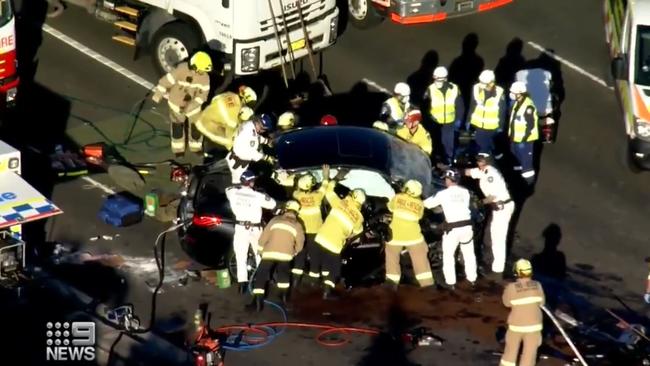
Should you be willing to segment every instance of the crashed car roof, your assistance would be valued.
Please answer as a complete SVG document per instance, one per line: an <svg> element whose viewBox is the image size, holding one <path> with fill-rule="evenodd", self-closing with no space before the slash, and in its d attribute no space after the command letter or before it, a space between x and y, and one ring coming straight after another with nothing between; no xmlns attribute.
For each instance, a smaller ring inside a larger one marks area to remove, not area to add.
<svg viewBox="0 0 650 366"><path fill-rule="evenodd" d="M328 164L332 166L347 166L360 167L378 171L395 180L416 179L423 184L425 197L433 193L434 189L432 182L430 158L416 146L387 133L371 128L348 126L320 126L299 129L282 134L275 140L275 147L280 167L286 170L300 170L311 167L318 167L324 164Z"/></svg>

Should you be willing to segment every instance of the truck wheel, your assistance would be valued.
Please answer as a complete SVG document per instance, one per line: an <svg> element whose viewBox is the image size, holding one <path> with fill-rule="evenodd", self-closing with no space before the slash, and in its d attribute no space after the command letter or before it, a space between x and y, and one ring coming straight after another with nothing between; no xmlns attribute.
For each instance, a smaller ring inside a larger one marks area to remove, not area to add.
<svg viewBox="0 0 650 366"><path fill-rule="evenodd" d="M367 29L379 25L385 19L378 12L371 3L371 0L348 0L348 9L350 22L357 28L362 29Z"/></svg>
<svg viewBox="0 0 650 366"><path fill-rule="evenodd" d="M626 167L634 174L638 174L642 172L644 167L640 164L638 160L635 158L633 150L630 141L625 144L624 152L625 156L624 157Z"/></svg>
<svg viewBox="0 0 650 366"><path fill-rule="evenodd" d="M199 46L201 41L199 36L190 25L180 22L174 22L164 26L157 32L151 45L152 60L155 68L162 75L171 71L181 62L187 59Z"/></svg>

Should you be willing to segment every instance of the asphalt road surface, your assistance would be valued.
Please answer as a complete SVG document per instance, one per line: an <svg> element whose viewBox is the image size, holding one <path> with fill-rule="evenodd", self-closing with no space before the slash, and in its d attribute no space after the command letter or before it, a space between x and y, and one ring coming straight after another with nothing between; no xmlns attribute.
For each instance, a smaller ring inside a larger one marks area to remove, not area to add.
<svg viewBox="0 0 650 366"><path fill-rule="evenodd" d="M499 80L509 80L512 68L525 63L540 63L553 70L564 92L557 143L544 148L536 192L526 203L517 226L513 250L516 256L536 257L542 272L562 279L562 287L599 305L614 305L613 293L635 308L641 309L641 296L648 269L642 260L647 254L650 174L630 172L625 159L625 133L617 102L607 75L608 65L600 3L587 0L547 1L519 0L511 6L476 16L453 19L437 24L403 27L386 22L374 30L361 31L348 27L335 47L324 53L324 70L335 93L345 93L364 84L373 93L392 88L393 83L407 79L416 91L436 65L447 65L460 84L471 82L482 66L496 69ZM66 138L99 139L97 129L119 140L126 156L139 161L166 154L165 123L155 112L146 111L148 120L139 137L129 141L125 138L134 109L147 92L145 88L53 36L48 27L38 48L36 73L25 94L29 96L20 110L19 133L10 137L44 151ZM66 213L47 223L47 239L77 246L93 254L119 254L121 258L104 258L109 265L95 272L75 272L70 280L106 303L134 302L140 318L148 319L150 292L145 282L157 276L150 251L156 234L166 226L149 219L134 227L116 230L96 220L96 213L107 191L95 183L118 190L110 179L103 175L54 184L44 177L41 168L26 166L25 176L59 205ZM355 337L353 345L334 352L311 343L308 335L298 333L280 338L276 346L253 352L229 354L228 365L274 365L288 362L308 365L363 364L382 346L373 341ZM158 310L162 328L174 329L174 319L190 319L197 300L212 302L213 324L238 323L278 318L270 310L250 318L239 310L243 303L232 290L222 291L201 282L182 286L172 282L162 289ZM157 82L148 58L132 61L132 49L112 42L113 28L91 18L81 10L70 7L61 17L47 21L48 26L88 47L153 84ZM407 356L415 363L464 365L497 364L485 361L484 350L499 348L488 336L470 332L471 324L455 330L451 321L439 330L449 341L437 350L420 349ZM174 239L167 247L167 264L176 264L185 258ZM539 46L551 50L572 65L540 56ZM359 114L374 114L379 106L358 104ZM550 225L561 235L545 240L541 234ZM32 149L24 154L36 164L43 163L42 157ZM38 23L39 15L31 15L23 24ZM38 46L38 32L33 32L29 45ZM127 271L113 271L116 262ZM382 321L364 325L386 326ZM409 364L401 359L393 364ZM473 52L471 39L477 42ZM324 313L332 309L316 309Z"/></svg>

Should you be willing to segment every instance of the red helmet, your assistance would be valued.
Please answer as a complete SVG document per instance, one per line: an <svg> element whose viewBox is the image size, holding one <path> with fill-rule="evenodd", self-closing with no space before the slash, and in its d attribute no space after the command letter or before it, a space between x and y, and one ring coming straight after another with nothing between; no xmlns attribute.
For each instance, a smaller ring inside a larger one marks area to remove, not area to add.
<svg viewBox="0 0 650 366"><path fill-rule="evenodd" d="M321 126L328 126L337 125L338 123L337 118L334 116L330 114L326 114L328 115L325 115L321 118L320 123Z"/></svg>
<svg viewBox="0 0 650 366"><path fill-rule="evenodd" d="M408 128L413 128L420 124L422 120L422 115L420 110L413 110L409 112L408 112L404 119L405 123Z"/></svg>

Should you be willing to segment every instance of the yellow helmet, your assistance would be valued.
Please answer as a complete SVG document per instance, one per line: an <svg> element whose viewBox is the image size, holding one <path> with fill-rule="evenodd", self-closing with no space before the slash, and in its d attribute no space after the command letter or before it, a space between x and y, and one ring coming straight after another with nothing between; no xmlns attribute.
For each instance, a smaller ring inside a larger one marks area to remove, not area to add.
<svg viewBox="0 0 650 366"><path fill-rule="evenodd" d="M410 196L415 197L420 197L422 194L422 185L419 181L415 180L409 180L405 183L404 188L404 192Z"/></svg>
<svg viewBox="0 0 650 366"><path fill-rule="evenodd" d="M366 199L366 195L364 190L358 188L351 191L350 195L354 201L358 203L359 205L363 205Z"/></svg>
<svg viewBox="0 0 650 366"><path fill-rule="evenodd" d="M285 210L299 212L300 208L300 205L298 201L294 200L288 200L285 204Z"/></svg>
<svg viewBox="0 0 650 366"><path fill-rule="evenodd" d="M298 183L298 187L300 190L307 191L311 190L316 183L316 179L315 178L311 173L307 173L299 178Z"/></svg>
<svg viewBox="0 0 650 366"><path fill-rule="evenodd" d="M515 274L519 277L531 277L532 275L532 265L530 261L525 259L520 259L515 262L514 269Z"/></svg>
<svg viewBox="0 0 650 366"><path fill-rule="evenodd" d="M245 106L240 109L238 116L239 120L243 122L249 120L253 117L254 113L253 109L249 107Z"/></svg>
<svg viewBox="0 0 650 366"><path fill-rule="evenodd" d="M279 117L277 125L279 129L284 130L288 130L294 127L296 122L296 115L292 112L285 112Z"/></svg>
<svg viewBox="0 0 650 366"><path fill-rule="evenodd" d="M190 60L190 65L197 70L203 72L208 72L212 71L212 61L209 55L205 52L199 51L192 56Z"/></svg>
<svg viewBox="0 0 650 366"><path fill-rule="evenodd" d="M254 105L257 101L257 95L255 91L251 88L247 86L243 85L239 87L239 95L245 104L249 106Z"/></svg>

